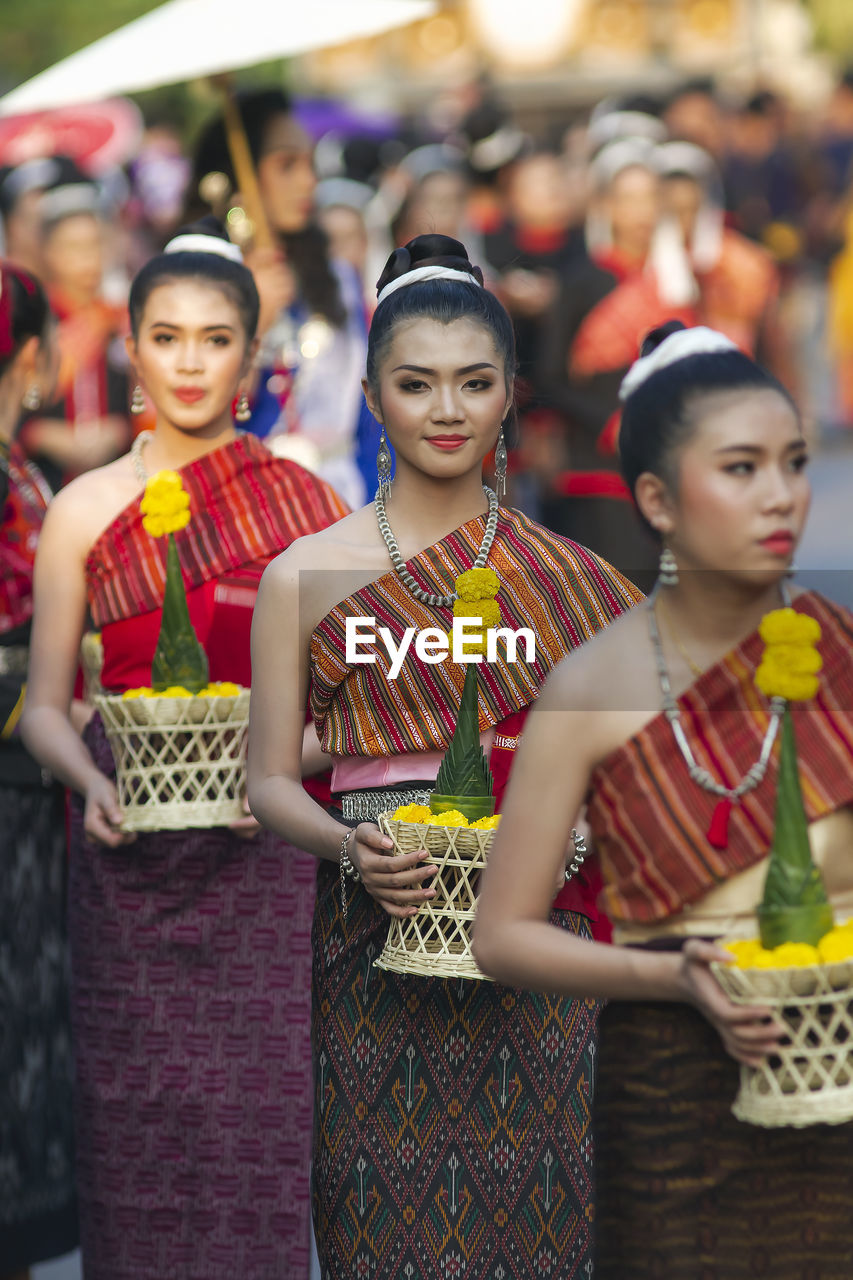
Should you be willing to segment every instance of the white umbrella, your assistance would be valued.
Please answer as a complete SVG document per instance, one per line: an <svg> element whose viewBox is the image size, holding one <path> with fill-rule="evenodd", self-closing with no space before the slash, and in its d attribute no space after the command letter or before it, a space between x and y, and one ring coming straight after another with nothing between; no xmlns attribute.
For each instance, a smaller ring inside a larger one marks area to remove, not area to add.
<svg viewBox="0 0 853 1280"><path fill-rule="evenodd" d="M309 0L308 4L287 0L170 0L157 8L54 65L0 99L0 116L32 111L150 89L371 36L430 15L436 8L435 0Z"/></svg>

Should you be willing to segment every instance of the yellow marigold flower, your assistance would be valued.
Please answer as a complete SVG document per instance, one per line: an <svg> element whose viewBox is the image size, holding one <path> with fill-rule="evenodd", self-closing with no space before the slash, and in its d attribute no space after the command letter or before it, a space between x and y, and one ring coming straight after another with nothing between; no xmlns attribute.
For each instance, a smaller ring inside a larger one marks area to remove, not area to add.
<svg viewBox="0 0 853 1280"><path fill-rule="evenodd" d="M782 968L812 966L820 963L820 957L817 948L806 943L786 942L775 948L772 953L774 960L775 967Z"/></svg>
<svg viewBox="0 0 853 1280"><path fill-rule="evenodd" d="M140 506L143 517L143 527L151 536L158 537L177 531L187 525L190 519L189 496L184 490L179 473L169 470L158 471L148 482Z"/></svg>
<svg viewBox="0 0 853 1280"><path fill-rule="evenodd" d="M818 943L817 949L821 962L830 963L853 959L853 929L849 924L837 927L822 937Z"/></svg>
<svg viewBox="0 0 853 1280"><path fill-rule="evenodd" d="M766 646L755 677L756 686L769 697L778 696L790 701L804 701L814 696L819 686L817 674L823 667L822 659L815 646L821 635L820 624L811 617L787 608L771 612L763 619L759 629Z"/></svg>
<svg viewBox="0 0 853 1280"><path fill-rule="evenodd" d="M403 821L409 823L425 823L430 821L432 815L428 806L413 803L406 805L398 806L393 815L393 820Z"/></svg>
<svg viewBox="0 0 853 1280"><path fill-rule="evenodd" d="M760 941L756 938L746 940L737 940L726 944L724 949L730 952L737 967L742 968L750 968L755 955L762 950Z"/></svg>
<svg viewBox="0 0 853 1280"><path fill-rule="evenodd" d="M205 696L209 697L216 696L237 696L241 691L241 686L231 682L211 682L195 696Z"/></svg>
<svg viewBox="0 0 853 1280"><path fill-rule="evenodd" d="M819 622L809 615L799 612L789 607L772 611L764 616L759 627L759 633L766 645L815 645L821 638L821 628Z"/></svg>
<svg viewBox="0 0 853 1280"><path fill-rule="evenodd" d="M770 661L764 660L756 671L755 682L759 689L769 697L778 696L790 701L805 701L814 697L819 687L817 675L792 673Z"/></svg>
<svg viewBox="0 0 853 1280"><path fill-rule="evenodd" d="M190 698L193 694L189 690L182 686L171 686L156 695L162 697L167 697Z"/></svg>
<svg viewBox="0 0 853 1280"><path fill-rule="evenodd" d="M493 570L486 568L475 568L464 572L457 577L455 584L455 589L459 600L469 602L491 599L495 597L500 588L500 581L497 575Z"/></svg>
<svg viewBox="0 0 853 1280"><path fill-rule="evenodd" d="M130 699L151 696L152 690L148 687L139 687L126 690L122 693L122 699Z"/></svg>
<svg viewBox="0 0 853 1280"><path fill-rule="evenodd" d="M481 829L490 830L495 829L499 826L501 815L496 813L495 815L484 817L477 820L470 824L472 829Z"/></svg>
<svg viewBox="0 0 853 1280"><path fill-rule="evenodd" d="M453 613L455 617L459 617L481 619L485 628L499 627L501 620L500 606L494 600L482 599L477 601L470 602L458 600L453 604Z"/></svg>
<svg viewBox="0 0 853 1280"><path fill-rule="evenodd" d="M462 652L466 655L480 654L485 656L487 653L487 644L485 632L478 635L466 635L463 639L461 644ZM446 633L451 656L453 652L453 632Z"/></svg>
<svg viewBox="0 0 853 1280"><path fill-rule="evenodd" d="M750 965L742 967L765 969L778 967L774 951L760 948L753 954Z"/></svg>
<svg viewBox="0 0 853 1280"><path fill-rule="evenodd" d="M460 811L454 809L438 814L434 814L430 813L429 822L432 825L451 827L466 827L469 825L468 820Z"/></svg>

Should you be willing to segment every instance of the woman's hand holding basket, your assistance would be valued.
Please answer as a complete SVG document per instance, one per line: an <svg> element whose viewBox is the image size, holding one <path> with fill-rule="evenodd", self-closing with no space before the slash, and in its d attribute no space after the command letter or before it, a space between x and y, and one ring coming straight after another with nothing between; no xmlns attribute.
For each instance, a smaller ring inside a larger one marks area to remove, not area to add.
<svg viewBox="0 0 853 1280"><path fill-rule="evenodd" d="M428 863L429 855L425 849L402 855L389 856L388 850L393 848L393 842L373 822L362 822L355 830L349 849L349 857L368 893L392 916L406 917L415 913L424 901L434 896L434 890L422 883L436 873L436 867Z"/></svg>

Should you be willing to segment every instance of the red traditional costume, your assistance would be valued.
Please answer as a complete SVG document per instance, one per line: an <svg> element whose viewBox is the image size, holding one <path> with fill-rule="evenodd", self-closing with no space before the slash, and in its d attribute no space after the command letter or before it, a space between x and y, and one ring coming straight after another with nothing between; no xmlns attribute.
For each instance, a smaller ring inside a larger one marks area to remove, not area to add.
<svg viewBox="0 0 853 1280"><path fill-rule="evenodd" d="M115 851L84 839L80 804L75 806L70 898L82 1241L86 1280L162 1280L165 1276L221 1280L304 1280L309 1261L308 1168L310 1142L309 935L314 898L315 860L265 831L248 842L225 828L139 835L134 842ZM326 484L246 436L180 470L193 512L190 524L175 535L193 621L210 658L211 676L249 684L249 626L260 569L295 538L330 525L346 511ZM145 533L136 499L98 538L87 560L88 601L104 647L103 683L113 691L149 682L165 578L165 543ZM97 764L108 773L113 761L97 718L86 735Z"/></svg>

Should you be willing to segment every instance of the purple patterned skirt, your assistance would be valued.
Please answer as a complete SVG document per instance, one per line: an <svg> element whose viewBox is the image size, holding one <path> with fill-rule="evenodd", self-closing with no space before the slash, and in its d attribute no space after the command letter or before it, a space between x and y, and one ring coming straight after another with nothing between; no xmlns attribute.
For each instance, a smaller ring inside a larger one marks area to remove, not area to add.
<svg viewBox="0 0 853 1280"><path fill-rule="evenodd" d="M315 896L316 860L266 832L247 842L224 829L146 834L116 851L83 840L81 805L74 805L69 896L72 961L72 1018L77 1079L76 1110L81 1237L86 1280L304 1280L309 1268L309 1170L311 1135L310 1028L311 921ZM112 771L111 752L98 719L87 729L87 742L100 768Z"/></svg>

